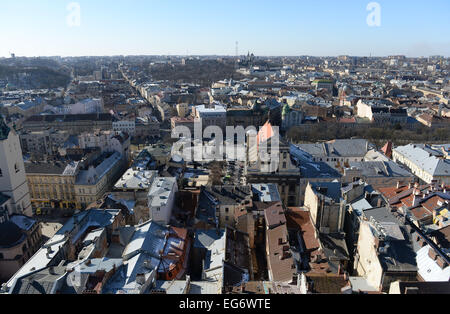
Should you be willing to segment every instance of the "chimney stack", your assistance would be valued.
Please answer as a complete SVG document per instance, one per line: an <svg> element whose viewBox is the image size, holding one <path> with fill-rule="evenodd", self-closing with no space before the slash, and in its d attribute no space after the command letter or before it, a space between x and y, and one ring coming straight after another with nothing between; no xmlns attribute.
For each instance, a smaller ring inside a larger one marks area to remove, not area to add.
<svg viewBox="0 0 450 314"><path fill-rule="evenodd" d="M414 194L413 203L413 205L414 207L419 205L420 199L420 197L416 194Z"/></svg>
<svg viewBox="0 0 450 314"><path fill-rule="evenodd" d="M382 205L382 200L383 199L379 198L377 203L377 207L380 208Z"/></svg>
<svg viewBox="0 0 450 314"><path fill-rule="evenodd" d="M145 274L137 274L136 279L136 283L138 283L140 285L144 285L146 281L145 276Z"/></svg>

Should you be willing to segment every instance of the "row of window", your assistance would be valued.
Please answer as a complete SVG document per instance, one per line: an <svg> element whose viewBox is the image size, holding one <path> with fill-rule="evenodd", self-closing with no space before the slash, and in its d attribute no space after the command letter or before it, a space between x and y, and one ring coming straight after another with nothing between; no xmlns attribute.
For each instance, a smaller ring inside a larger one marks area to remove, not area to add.
<svg viewBox="0 0 450 314"><path fill-rule="evenodd" d="M29 180L30 185L34 183L35 184L61 184L65 186L66 185L73 184L73 181L63 178L44 177L40 176L35 176L37 177L29 177L28 182Z"/></svg>
<svg viewBox="0 0 450 314"><path fill-rule="evenodd" d="M289 193L295 193L296 191L297 186L293 184L292 184L290 185L289 186ZM286 187L287 187L286 185L282 185L281 188L281 190L282 194L286 193Z"/></svg>
<svg viewBox="0 0 450 314"><path fill-rule="evenodd" d="M351 161L348 159L330 158L332 159L328 158L327 157L326 162L347 162L347 163ZM319 161L322 162L325 160L322 158L320 158ZM361 159L361 162L364 162L364 159Z"/></svg>

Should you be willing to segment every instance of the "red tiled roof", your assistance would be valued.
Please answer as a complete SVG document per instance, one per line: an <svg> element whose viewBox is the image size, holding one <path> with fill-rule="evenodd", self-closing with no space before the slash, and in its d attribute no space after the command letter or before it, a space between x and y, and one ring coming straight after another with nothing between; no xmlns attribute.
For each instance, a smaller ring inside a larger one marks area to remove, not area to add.
<svg viewBox="0 0 450 314"><path fill-rule="evenodd" d="M343 118L339 119L339 123L356 123L356 118L354 117L350 118Z"/></svg>
<svg viewBox="0 0 450 314"><path fill-rule="evenodd" d="M395 187L393 187L379 188L379 191L388 199L390 199L394 197L402 192L406 191L409 189L408 186L403 186L399 188Z"/></svg>
<svg viewBox="0 0 450 314"><path fill-rule="evenodd" d="M434 196L428 199L428 200L421 204L423 207L430 211L432 211L440 208L443 205L438 205L439 201L442 204L444 204L445 200L437 195L434 195Z"/></svg>
<svg viewBox="0 0 450 314"><path fill-rule="evenodd" d="M344 287L348 286L349 282L343 275L327 274L306 274L308 280L313 282L313 293L322 294L341 294Z"/></svg>
<svg viewBox="0 0 450 314"><path fill-rule="evenodd" d="M310 212L302 208L289 208L286 214L288 228L293 229L297 229L301 232L302 238L304 242L306 251L309 253L310 263L311 270L307 273L312 274L326 274L330 266L326 260L318 262L313 261L318 257L324 257L323 251L321 249L321 244L319 238L318 240L316 229L313 224L310 217Z"/></svg>
<svg viewBox="0 0 450 314"><path fill-rule="evenodd" d="M419 220L421 220L432 216L432 213L428 210L422 206L418 206L418 207L411 209L411 213Z"/></svg>
<svg viewBox="0 0 450 314"><path fill-rule="evenodd" d="M278 202L273 205L265 209L265 216L266 224L269 228L286 223L286 217L284 213L284 209L281 202Z"/></svg>
<svg viewBox="0 0 450 314"><path fill-rule="evenodd" d="M272 273L272 281L279 281L283 282L292 280L293 275L296 271L293 267L294 261L291 255L290 250L289 242L287 242L288 237L288 233L286 225L282 225L270 230L267 230L266 235L267 239L268 265ZM282 241L280 245L280 240Z"/></svg>
<svg viewBox="0 0 450 314"><path fill-rule="evenodd" d="M180 239L185 240L187 239L187 233L188 233L187 229L183 229L174 227L171 227L171 231Z"/></svg>
<svg viewBox="0 0 450 314"><path fill-rule="evenodd" d="M315 250L319 248L320 244L319 240L315 238L316 230L310 219L310 212L301 208L289 208L289 209L286 215L288 228L293 229L297 229L301 231L305 244L307 250Z"/></svg>

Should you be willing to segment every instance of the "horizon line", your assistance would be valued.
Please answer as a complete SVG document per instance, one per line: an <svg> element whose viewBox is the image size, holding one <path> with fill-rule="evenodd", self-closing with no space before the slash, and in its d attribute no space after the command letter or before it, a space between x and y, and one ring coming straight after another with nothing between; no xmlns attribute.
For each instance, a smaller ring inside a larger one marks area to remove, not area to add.
<svg viewBox="0 0 450 314"><path fill-rule="evenodd" d="M21 56L9 57L1 56L0 59L9 59L32 58L71 58L94 57L222 57L235 58L246 57L246 54L242 54L238 56L228 54L192 54L188 55L184 54L117 54L115 55L50 55L28 56ZM410 59L415 59L435 57L439 57L449 59L450 56L435 54L426 55L418 56L408 56L405 54L374 55L355 55L349 54L327 55L312 55L304 54L302 55L255 55L256 58L262 57L269 58L274 58L285 57L289 58L308 57L327 58L340 57L346 56L347 57L379 58L394 57L404 57Z"/></svg>

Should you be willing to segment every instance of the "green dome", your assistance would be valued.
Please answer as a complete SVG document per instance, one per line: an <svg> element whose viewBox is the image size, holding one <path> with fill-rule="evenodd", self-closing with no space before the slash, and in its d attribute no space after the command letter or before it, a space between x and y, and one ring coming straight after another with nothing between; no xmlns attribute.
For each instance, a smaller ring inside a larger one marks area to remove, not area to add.
<svg viewBox="0 0 450 314"><path fill-rule="evenodd" d="M290 113L291 111L291 109L289 105L287 104L283 107L282 114L285 115L286 115Z"/></svg>

